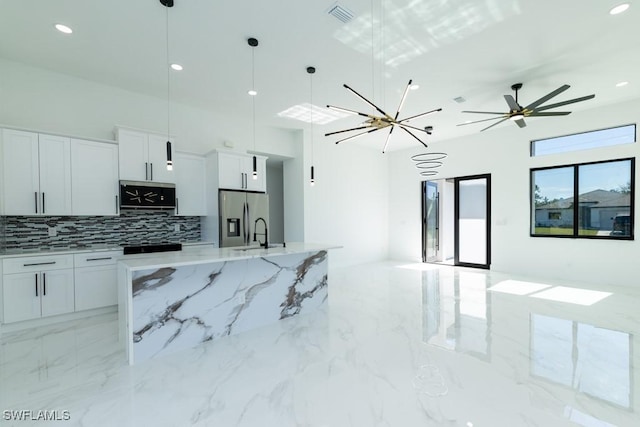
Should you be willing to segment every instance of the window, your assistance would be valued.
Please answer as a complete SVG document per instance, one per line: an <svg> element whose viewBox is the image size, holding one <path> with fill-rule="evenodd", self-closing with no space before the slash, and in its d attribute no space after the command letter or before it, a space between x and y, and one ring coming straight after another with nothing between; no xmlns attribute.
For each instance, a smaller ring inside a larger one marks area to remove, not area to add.
<svg viewBox="0 0 640 427"><path fill-rule="evenodd" d="M633 240L633 217L634 159L623 159L618 160L535 169L531 169L531 236L554 236L620 239Z"/></svg>
<svg viewBox="0 0 640 427"><path fill-rule="evenodd" d="M636 125L628 125L570 135L531 141L531 157L549 154L554 154L594 148L606 147L616 145L634 143L636 140Z"/></svg>

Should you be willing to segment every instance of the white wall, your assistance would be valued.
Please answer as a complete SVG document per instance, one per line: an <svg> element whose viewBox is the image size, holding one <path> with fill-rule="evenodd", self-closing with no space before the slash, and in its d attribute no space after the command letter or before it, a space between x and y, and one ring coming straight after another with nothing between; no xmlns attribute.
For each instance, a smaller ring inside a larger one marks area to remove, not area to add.
<svg viewBox="0 0 640 427"><path fill-rule="evenodd" d="M388 211L389 179L387 154L383 154L378 150L374 150L347 143L337 145L318 131L314 136L314 160L316 184L312 188L309 183L311 161L308 139L305 162L305 235L307 241L331 243L343 246L343 249L334 250L330 254L331 267L345 266L388 259L389 218Z"/></svg>
<svg viewBox="0 0 640 427"><path fill-rule="evenodd" d="M526 128L521 129L511 123L506 122L493 130L453 140L431 143L430 150L447 152L449 156L440 170L439 178L492 173L492 269L519 274L579 281L602 282L631 286L636 285L633 270L635 261L640 254L640 242L629 241L544 238L529 237L529 172L531 168L638 156L640 149L638 144L530 158L528 141L537 139L588 131L637 122L640 117L640 100L603 107L575 113L565 117L528 119ZM417 148L391 153L389 183L390 259L419 261L421 252L420 221L420 177L410 159L411 155L424 151ZM637 233L639 221L636 209L635 220ZM636 168L636 184L640 182Z"/></svg>
<svg viewBox="0 0 640 427"><path fill-rule="evenodd" d="M276 243L284 241L284 214L283 171L282 164L268 164L266 172L267 176L267 192L269 196L269 241Z"/></svg>

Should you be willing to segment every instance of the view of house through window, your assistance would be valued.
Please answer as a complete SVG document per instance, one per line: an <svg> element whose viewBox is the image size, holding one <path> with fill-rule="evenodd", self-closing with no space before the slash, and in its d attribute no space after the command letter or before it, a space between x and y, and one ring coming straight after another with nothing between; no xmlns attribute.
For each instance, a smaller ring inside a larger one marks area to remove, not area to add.
<svg viewBox="0 0 640 427"><path fill-rule="evenodd" d="M634 159L619 160L531 170L532 216L531 236L560 236L614 238L633 239L633 209L632 202Z"/></svg>

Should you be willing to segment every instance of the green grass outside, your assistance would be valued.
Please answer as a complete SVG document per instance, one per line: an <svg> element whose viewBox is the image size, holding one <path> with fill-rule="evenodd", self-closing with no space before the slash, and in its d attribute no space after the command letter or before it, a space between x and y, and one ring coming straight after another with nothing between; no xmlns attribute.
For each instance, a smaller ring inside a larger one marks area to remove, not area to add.
<svg viewBox="0 0 640 427"><path fill-rule="evenodd" d="M535 235L573 235L573 230L569 228L551 227L535 227ZM598 230L579 230L579 235L588 236L597 235Z"/></svg>

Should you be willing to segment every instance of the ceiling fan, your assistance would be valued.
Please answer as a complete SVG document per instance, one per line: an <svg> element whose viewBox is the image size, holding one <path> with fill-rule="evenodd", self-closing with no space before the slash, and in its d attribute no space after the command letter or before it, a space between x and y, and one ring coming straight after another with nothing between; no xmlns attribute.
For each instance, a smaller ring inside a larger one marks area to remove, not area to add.
<svg viewBox="0 0 640 427"><path fill-rule="evenodd" d="M334 110L362 116L368 118L360 126L353 128L327 133L324 135L327 136L358 130L369 129L362 132L337 141L336 144L356 138L363 135L383 129L389 128L389 133L386 139L382 152L385 153L390 140L391 135L396 127L401 129L410 135L427 148L426 143L421 140L413 131L419 131L430 135L433 130L433 126L428 126L421 128L409 125L408 122L424 116L434 112L442 111L442 108L440 108L406 118L398 120L399 115L412 84L410 79L405 90L396 113L393 117L387 113L357 92L346 84L342 85L375 109L381 115L378 116L344 108L328 105L326 107Z"/></svg>
<svg viewBox="0 0 640 427"><path fill-rule="evenodd" d="M541 105L570 88L568 84L564 85L531 103L523 107L518 103L518 92L522 87L523 83L517 83L510 86L515 93L515 98L511 95L503 95L509 107L509 111L505 113L501 112L473 111L461 111L464 113L472 113L498 115L498 117L480 120L459 124L456 126L461 126L494 120L500 120L481 130L484 131L506 120L512 120L521 128L526 126L524 119L526 117L537 117L560 116L567 115L572 112L568 111L545 112L547 110L562 106L587 100L594 98L595 94L585 96L569 100L547 105Z"/></svg>

